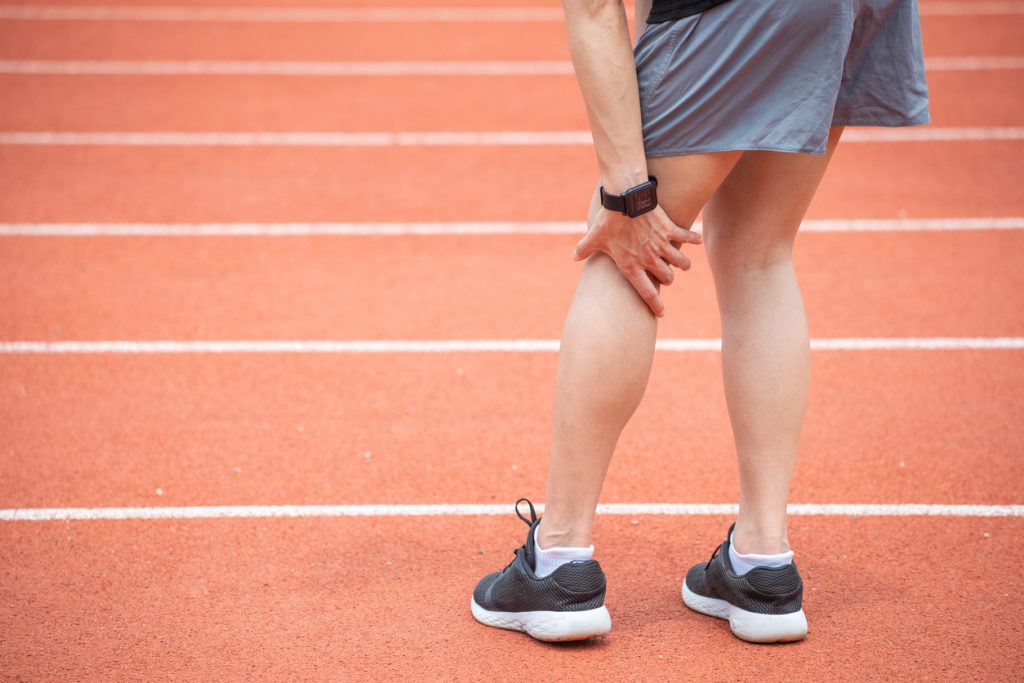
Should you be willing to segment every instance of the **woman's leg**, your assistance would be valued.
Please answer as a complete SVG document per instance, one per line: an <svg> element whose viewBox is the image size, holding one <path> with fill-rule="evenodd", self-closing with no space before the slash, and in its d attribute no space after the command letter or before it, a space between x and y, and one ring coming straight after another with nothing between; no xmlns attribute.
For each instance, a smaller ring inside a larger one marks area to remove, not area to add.
<svg viewBox="0 0 1024 683"><path fill-rule="evenodd" d="M705 244L715 283L722 323L722 362L725 392L738 456L740 479L740 510L733 536L737 553L775 554L787 551L786 505L807 398L810 370L809 340L803 304L792 261L792 247L800 223L825 171L843 129L833 127L826 156L746 151L704 208Z"/></svg>
<svg viewBox="0 0 1024 683"><path fill-rule="evenodd" d="M591 544L591 533L597 500L619 435L644 394L652 362L656 332L656 319L609 258L599 253L586 262L564 325L558 364L551 457L544 516L536 537L542 549L555 546L584 547ZM741 155L735 152L647 160L649 172L659 178L659 200L676 224L688 228L712 192L718 187ZM678 278L675 287L686 287L686 278ZM596 195L590 209L596 210Z"/></svg>

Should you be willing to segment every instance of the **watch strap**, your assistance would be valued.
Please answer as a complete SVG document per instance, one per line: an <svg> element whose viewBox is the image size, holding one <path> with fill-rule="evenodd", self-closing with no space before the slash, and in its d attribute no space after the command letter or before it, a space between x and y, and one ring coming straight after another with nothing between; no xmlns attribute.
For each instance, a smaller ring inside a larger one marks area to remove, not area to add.
<svg viewBox="0 0 1024 683"><path fill-rule="evenodd" d="M615 195L606 193L602 185L600 192L601 205L608 210L620 213L625 213L626 211L625 195Z"/></svg>
<svg viewBox="0 0 1024 683"><path fill-rule="evenodd" d="M621 195L607 193L601 185L600 190L600 198L602 206L608 210L618 212L633 217L654 209L657 205L656 190L658 182L656 176L649 176L648 181L628 189ZM636 206L637 200L643 201L639 196L648 190L652 196L643 198L649 200L643 208Z"/></svg>

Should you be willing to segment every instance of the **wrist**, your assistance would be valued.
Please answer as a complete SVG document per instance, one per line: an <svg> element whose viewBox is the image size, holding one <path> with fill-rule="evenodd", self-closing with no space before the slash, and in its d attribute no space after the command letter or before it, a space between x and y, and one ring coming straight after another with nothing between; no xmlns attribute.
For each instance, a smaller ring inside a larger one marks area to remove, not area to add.
<svg viewBox="0 0 1024 683"><path fill-rule="evenodd" d="M601 173L601 184L605 191L610 194L623 194L629 189L642 184L648 181L648 174L646 168L636 168L632 169L614 169Z"/></svg>

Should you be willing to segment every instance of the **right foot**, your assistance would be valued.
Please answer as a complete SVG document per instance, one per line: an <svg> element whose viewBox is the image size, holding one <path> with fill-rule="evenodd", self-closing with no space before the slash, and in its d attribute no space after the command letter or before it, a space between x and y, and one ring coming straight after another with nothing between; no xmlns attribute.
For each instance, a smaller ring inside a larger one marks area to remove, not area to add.
<svg viewBox="0 0 1024 683"><path fill-rule="evenodd" d="M696 565L689 570L682 586L682 598L687 606L700 613L728 620L733 634L745 641L763 643L795 641L803 639L807 632L807 622L802 607L802 580L794 563L779 567L756 567L742 576L735 575L729 557L731 528L726 540L717 548L708 562Z"/></svg>
<svg viewBox="0 0 1024 683"><path fill-rule="evenodd" d="M518 499L515 513L530 527L525 544L516 550L513 561L501 571L487 575L477 585L470 600L473 617L485 625L525 632L536 639L546 641L561 641L580 640L607 633L611 626L610 616L604 603L606 585L605 576L598 562L593 560L573 561L561 566L548 576L540 578L535 574L536 561L534 539L539 520L529 499ZM518 504L524 501L530 506L530 520L519 513Z"/></svg>

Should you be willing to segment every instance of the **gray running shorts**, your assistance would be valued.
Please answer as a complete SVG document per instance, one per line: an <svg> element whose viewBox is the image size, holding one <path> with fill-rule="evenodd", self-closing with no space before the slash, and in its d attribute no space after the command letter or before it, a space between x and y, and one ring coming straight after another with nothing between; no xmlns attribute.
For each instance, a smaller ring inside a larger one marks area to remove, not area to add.
<svg viewBox="0 0 1024 683"><path fill-rule="evenodd" d="M830 125L911 126L930 122L917 0L732 0L704 12L675 21L646 25L635 47L646 154L652 157L729 150L759 150L824 154Z"/></svg>

